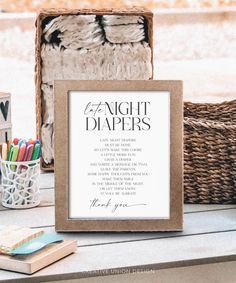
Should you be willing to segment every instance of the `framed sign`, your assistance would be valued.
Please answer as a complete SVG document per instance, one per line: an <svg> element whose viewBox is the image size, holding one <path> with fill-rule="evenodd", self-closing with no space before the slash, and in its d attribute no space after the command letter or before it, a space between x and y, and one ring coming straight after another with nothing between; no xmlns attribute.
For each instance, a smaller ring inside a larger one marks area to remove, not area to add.
<svg viewBox="0 0 236 283"><path fill-rule="evenodd" d="M54 86L55 106L55 176L56 198L56 231L157 231L182 230L182 207L182 126L183 116L182 93L182 81L56 81Z"/></svg>

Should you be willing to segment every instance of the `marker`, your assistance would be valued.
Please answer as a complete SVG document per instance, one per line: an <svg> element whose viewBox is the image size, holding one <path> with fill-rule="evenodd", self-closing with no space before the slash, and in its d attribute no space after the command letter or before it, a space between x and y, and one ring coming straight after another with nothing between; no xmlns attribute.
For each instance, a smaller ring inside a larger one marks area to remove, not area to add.
<svg viewBox="0 0 236 283"><path fill-rule="evenodd" d="M39 153L38 158L42 157L41 156L41 142L38 140L36 140L36 144L39 144L40 148L39 149Z"/></svg>
<svg viewBox="0 0 236 283"><path fill-rule="evenodd" d="M10 145L12 144L12 140L9 140L7 144L8 147L7 148L8 152L10 149Z"/></svg>
<svg viewBox="0 0 236 283"><path fill-rule="evenodd" d="M31 139L29 139L28 144L30 144L34 145L35 143L35 141Z"/></svg>
<svg viewBox="0 0 236 283"><path fill-rule="evenodd" d="M11 143L8 151L7 157L7 161L11 161L12 154L14 145Z"/></svg>
<svg viewBox="0 0 236 283"><path fill-rule="evenodd" d="M11 158L11 161L15 162L16 161L17 161L18 154L19 148L18 144L17 146L16 144L14 147L13 145L13 150Z"/></svg>
<svg viewBox="0 0 236 283"><path fill-rule="evenodd" d="M13 143L15 144L13 145L18 145L19 141L19 139L18 138L14 138Z"/></svg>
<svg viewBox="0 0 236 283"><path fill-rule="evenodd" d="M33 153L31 159L31 160L35 160L39 158L40 154L40 144L38 143L36 143L34 147Z"/></svg>
<svg viewBox="0 0 236 283"><path fill-rule="evenodd" d="M27 146L26 153L24 159L24 161L30 161L32 156L34 146L32 145L34 144L30 144Z"/></svg>
<svg viewBox="0 0 236 283"><path fill-rule="evenodd" d="M7 143L3 143L2 146L2 160L7 160Z"/></svg>
<svg viewBox="0 0 236 283"><path fill-rule="evenodd" d="M18 156L17 161L24 161L24 159L26 151L26 145L27 144L23 143L20 148L19 151L19 152Z"/></svg>
<svg viewBox="0 0 236 283"><path fill-rule="evenodd" d="M23 144L27 143L26 142L24 139L20 139L18 144L20 148Z"/></svg>
<svg viewBox="0 0 236 283"><path fill-rule="evenodd" d="M17 160L19 150L19 146L18 145L14 145L13 148L11 157L11 161L16 162ZM11 168L13 170L15 170L16 166L17 165L12 165Z"/></svg>

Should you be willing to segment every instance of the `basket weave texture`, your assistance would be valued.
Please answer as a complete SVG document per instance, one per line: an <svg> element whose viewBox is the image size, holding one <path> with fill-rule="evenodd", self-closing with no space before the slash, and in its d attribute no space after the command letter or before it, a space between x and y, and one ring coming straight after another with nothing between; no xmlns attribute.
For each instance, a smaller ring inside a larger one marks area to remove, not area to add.
<svg viewBox="0 0 236 283"><path fill-rule="evenodd" d="M222 204L236 203L236 100L232 101L217 104L208 104L192 103L186 102L184 105L184 197L185 203Z"/></svg>

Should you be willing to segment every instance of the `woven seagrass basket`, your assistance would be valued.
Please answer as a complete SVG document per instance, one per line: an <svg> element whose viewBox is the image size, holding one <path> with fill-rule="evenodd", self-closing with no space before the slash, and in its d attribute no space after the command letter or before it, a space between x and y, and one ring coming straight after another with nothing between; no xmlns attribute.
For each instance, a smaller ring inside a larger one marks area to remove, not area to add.
<svg viewBox="0 0 236 283"><path fill-rule="evenodd" d="M53 18L61 16L84 15L96 15L98 18L105 15L128 16L142 16L145 20L145 42L147 42L150 48L151 63L151 75L149 79L153 79L153 13L150 11L142 7L125 7L123 8L80 9L66 9L62 8L58 9L42 9L39 14L36 20L36 29L35 52L35 76L36 98L36 122L37 136L42 142L42 170L47 171L54 171L53 141L54 133L54 121L44 121L43 117L46 109L45 102L43 96L42 85L46 86L52 89L53 89L52 85L49 87L49 84L43 82L43 71L42 48L45 42L45 38L42 34L46 24L50 22ZM55 72L56 78L71 79L71 74L73 74L73 79L91 79L85 65L82 65L81 70L83 78L79 71L73 73L75 62L72 62L71 69L68 76L62 73L63 68L59 69ZM132 62L132 66L128 66L126 70L132 70L135 66L136 62ZM42 130L43 129L47 128L47 138L46 140ZM49 157L45 158L44 151L49 152ZM90 52L86 49L88 51L79 53L82 58L84 53L86 54ZM108 79L117 79L115 74ZM94 67L94 74L98 73L96 68ZM144 74L148 73L145 66L144 70ZM95 79L100 79L99 76L94 78ZM127 49L122 57L127 53ZM120 67L120 63L116 66ZM55 33L59 32L56 29ZM59 58L58 61L63 60ZM120 44L116 45L120 47ZM126 79L130 79L128 76Z"/></svg>
<svg viewBox="0 0 236 283"><path fill-rule="evenodd" d="M184 105L184 197L185 203L222 204L236 203L236 100L217 104L208 104L192 103L186 102Z"/></svg>

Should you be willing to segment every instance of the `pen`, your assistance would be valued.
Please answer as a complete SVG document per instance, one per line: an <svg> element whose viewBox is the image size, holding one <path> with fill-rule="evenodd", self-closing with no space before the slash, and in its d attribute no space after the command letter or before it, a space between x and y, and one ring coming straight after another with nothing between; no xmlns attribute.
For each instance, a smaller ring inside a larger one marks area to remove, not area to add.
<svg viewBox="0 0 236 283"><path fill-rule="evenodd" d="M9 152L10 148L11 143L12 145L12 140L9 140L7 144L7 149Z"/></svg>
<svg viewBox="0 0 236 283"><path fill-rule="evenodd" d="M20 146L19 150L19 154L18 155L17 161L24 161L24 159L26 151L26 144L24 143Z"/></svg>
<svg viewBox="0 0 236 283"><path fill-rule="evenodd" d="M19 150L19 146L18 145L14 145L13 148L11 157L11 161L15 162L16 161L17 161L18 154ZM10 167L12 168L10 169L15 170L16 166L17 165L14 165Z"/></svg>
<svg viewBox="0 0 236 283"><path fill-rule="evenodd" d="M16 162L14 161L18 161L17 160L18 155L19 147L18 145L14 145L13 148L11 159L11 161Z"/></svg>
<svg viewBox="0 0 236 283"><path fill-rule="evenodd" d="M35 143L35 141L31 139L29 139L28 143L34 145Z"/></svg>
<svg viewBox="0 0 236 283"><path fill-rule="evenodd" d="M7 160L7 143L3 143L2 146L2 158L3 160Z"/></svg>
<svg viewBox="0 0 236 283"><path fill-rule="evenodd" d="M24 159L24 161L30 161L32 156L34 145L33 144L29 144L27 147L26 152Z"/></svg>
<svg viewBox="0 0 236 283"><path fill-rule="evenodd" d="M24 144L27 142L23 139L20 139L18 144L20 148L21 147L23 143Z"/></svg>
<svg viewBox="0 0 236 283"><path fill-rule="evenodd" d="M12 154L14 145L11 143L7 154L7 161L11 161Z"/></svg>
<svg viewBox="0 0 236 283"><path fill-rule="evenodd" d="M33 153L31 159L31 160L35 160L39 158L40 154L40 144L36 143L34 147Z"/></svg>
<svg viewBox="0 0 236 283"><path fill-rule="evenodd" d="M13 145L18 145L19 141L19 139L18 138L14 138L13 143L15 144Z"/></svg>

